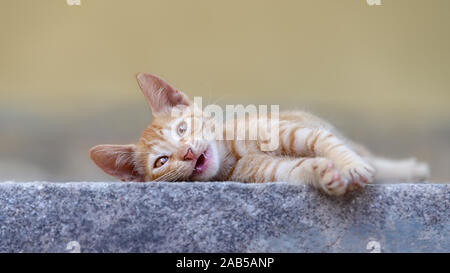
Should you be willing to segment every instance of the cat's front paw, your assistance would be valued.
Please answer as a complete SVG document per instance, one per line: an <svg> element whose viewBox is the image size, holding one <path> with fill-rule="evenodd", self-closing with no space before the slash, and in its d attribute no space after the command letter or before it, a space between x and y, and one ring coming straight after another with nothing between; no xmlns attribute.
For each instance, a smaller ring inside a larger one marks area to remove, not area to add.
<svg viewBox="0 0 450 273"><path fill-rule="evenodd" d="M327 159L323 159L317 163L314 167L317 173L318 177L319 185L322 190L328 194L333 195L341 195L346 193L348 185L347 181L343 179L338 169L333 161Z"/></svg>
<svg viewBox="0 0 450 273"><path fill-rule="evenodd" d="M344 180L346 180L349 184L348 190L352 190L358 188L374 181L376 171L373 167L366 163L362 161L360 162L354 162L342 168L341 174Z"/></svg>

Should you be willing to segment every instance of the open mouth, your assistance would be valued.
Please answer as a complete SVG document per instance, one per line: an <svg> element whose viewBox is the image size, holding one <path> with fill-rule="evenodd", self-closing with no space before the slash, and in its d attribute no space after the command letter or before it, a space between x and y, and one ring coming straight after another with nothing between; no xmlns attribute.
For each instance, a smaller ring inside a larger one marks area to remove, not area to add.
<svg viewBox="0 0 450 273"><path fill-rule="evenodd" d="M193 174L201 174L207 167L208 160L209 154L208 155L209 150L207 148L198 158L195 165L194 169Z"/></svg>

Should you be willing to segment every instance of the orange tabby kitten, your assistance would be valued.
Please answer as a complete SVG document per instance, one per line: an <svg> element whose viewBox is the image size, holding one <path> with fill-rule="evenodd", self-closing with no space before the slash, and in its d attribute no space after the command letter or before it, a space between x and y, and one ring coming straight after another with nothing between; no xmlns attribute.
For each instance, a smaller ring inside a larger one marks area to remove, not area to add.
<svg viewBox="0 0 450 273"><path fill-rule="evenodd" d="M297 111L279 113L278 124L278 146L269 152L263 149L261 139L252 140L227 137L234 127L249 133L248 124L261 124L261 119L257 116L229 119L221 129L217 129L213 120L192 105L186 95L172 87L162 79L154 75L142 73L137 76L138 82L151 108L153 115L153 122L145 130L136 144L122 145L97 145L90 150L91 159L106 173L124 181L221 181L260 182L289 181L304 184L309 184L331 195L341 195L350 190L374 181L426 180L429 172L426 164L417 162L413 159L396 161L373 156L364 148L345 139L328 123L308 113ZM196 121L202 126L193 126ZM203 137L198 137L198 133L203 133Z"/></svg>

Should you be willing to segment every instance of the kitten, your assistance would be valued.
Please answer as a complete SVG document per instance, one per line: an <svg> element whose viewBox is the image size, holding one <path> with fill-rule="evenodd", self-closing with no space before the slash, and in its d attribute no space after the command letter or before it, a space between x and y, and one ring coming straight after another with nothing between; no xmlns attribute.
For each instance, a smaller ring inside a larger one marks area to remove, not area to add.
<svg viewBox="0 0 450 273"><path fill-rule="evenodd" d="M153 115L153 122L144 131L137 143L125 145L97 145L90 150L91 159L106 173L124 181L220 181L261 182L288 181L311 185L331 195L341 195L348 191L372 182L391 181L424 180L429 176L428 166L413 159L395 161L374 156L364 148L346 139L338 133L334 127L322 120L308 113L297 111L279 113L278 126L279 145L273 151L266 151L262 148L263 140L241 140L235 137L227 138L232 128L245 128L245 133L249 133L246 124L259 124L263 121L257 116L228 120L224 126L215 126L215 122L192 104L185 94L175 89L162 79L154 75L143 73L137 75L138 82L151 108ZM202 126L193 126L195 121ZM207 136L198 138L199 133Z"/></svg>

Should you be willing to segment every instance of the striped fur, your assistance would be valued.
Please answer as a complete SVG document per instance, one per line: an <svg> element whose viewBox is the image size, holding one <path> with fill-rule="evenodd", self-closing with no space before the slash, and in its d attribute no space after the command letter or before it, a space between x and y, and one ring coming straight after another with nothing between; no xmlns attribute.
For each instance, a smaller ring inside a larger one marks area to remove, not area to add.
<svg viewBox="0 0 450 273"><path fill-rule="evenodd" d="M220 131L211 132L204 138L198 139L190 128L185 135L179 137L172 131L183 121L191 128L193 120L200 120L202 132L208 132L215 124L209 119L205 119L201 111L191 111L195 108L188 103L184 94L173 88L160 78L149 74L140 74L137 79L153 111L154 119L136 144L124 145L124 150L118 154L120 145L114 145L114 153L109 149L110 145L100 145L91 149L91 157L104 171L125 181L225 181L229 180L253 183L284 181L311 185L331 195L338 195L375 181L394 179L398 181L411 179L424 180L429 176L428 165L411 160L395 161L374 156L363 147L345 139L334 127L312 114L300 111L282 112L279 117L279 145L273 151L265 151L261 148L263 143L261 139L251 140L237 140L235 132L231 132L233 127L243 129L248 137L250 124L258 124L264 121L256 117L236 118L227 122ZM193 172L196 161L206 150L208 154L208 168L200 174ZM160 156L167 156L167 163L160 167L155 167L154 163ZM179 115L175 117L169 114L173 110L178 110ZM186 159L186 153L192 150L192 158ZM130 156L115 156L127 152ZM262 135L269 133L263 130Z"/></svg>

